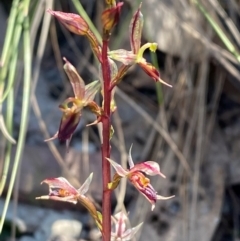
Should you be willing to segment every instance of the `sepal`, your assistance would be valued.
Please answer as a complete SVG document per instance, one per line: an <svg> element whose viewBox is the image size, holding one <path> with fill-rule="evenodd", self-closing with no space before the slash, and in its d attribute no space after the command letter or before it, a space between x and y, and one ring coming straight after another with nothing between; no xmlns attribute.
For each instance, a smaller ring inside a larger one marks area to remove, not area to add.
<svg viewBox="0 0 240 241"><path fill-rule="evenodd" d="M108 183L108 189L113 190L117 188L119 184L122 177L117 174L119 173L115 173L113 177L113 178L112 182Z"/></svg>
<svg viewBox="0 0 240 241"><path fill-rule="evenodd" d="M143 25L144 19L143 21L143 16L140 10L142 5L141 3L138 9L133 16L129 27L130 42L131 48L134 54L137 54L140 48Z"/></svg>
<svg viewBox="0 0 240 241"><path fill-rule="evenodd" d="M109 50L108 55L110 58L120 62L124 64L125 65L132 65L136 62L137 56L132 51L128 51L123 49L120 49L116 50L110 51Z"/></svg>
<svg viewBox="0 0 240 241"><path fill-rule="evenodd" d="M73 91L75 96L75 98L83 99L85 94L85 84L83 80L79 75L77 72L76 68L64 57L63 59L65 62L65 63L63 67L67 75L72 86Z"/></svg>
<svg viewBox="0 0 240 241"><path fill-rule="evenodd" d="M156 68L151 64L146 62L140 61L142 62L138 62L138 63L143 70L144 70L146 74L150 76L155 82L160 82L167 86L171 87L173 86L165 82L160 78L160 74Z"/></svg>

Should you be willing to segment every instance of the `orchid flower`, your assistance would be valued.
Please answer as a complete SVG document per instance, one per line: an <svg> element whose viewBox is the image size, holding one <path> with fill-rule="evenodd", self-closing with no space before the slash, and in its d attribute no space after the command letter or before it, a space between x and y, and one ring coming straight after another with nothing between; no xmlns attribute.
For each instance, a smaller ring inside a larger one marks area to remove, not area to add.
<svg viewBox="0 0 240 241"><path fill-rule="evenodd" d="M143 223L141 223L135 227L126 230L126 222L128 219L126 215L122 212L120 212L113 216L112 219L115 225L115 229L114 233L112 230L111 235L111 241L125 241L132 240L132 239L137 232L139 230Z"/></svg>
<svg viewBox="0 0 240 241"><path fill-rule="evenodd" d="M65 62L64 69L69 79L73 89L74 97L71 97L65 100L59 107L63 114L60 124L59 129L55 135L49 139L45 140L46 141L52 140L57 138L61 140L66 140L68 146L72 136L80 121L82 110L83 108L88 106L94 112L100 114L100 108L93 100L101 85L99 81L94 81L87 85L85 85L84 81L78 74L74 66L65 58L63 58Z"/></svg>
<svg viewBox="0 0 240 241"><path fill-rule="evenodd" d="M43 199L59 201L67 202L71 203L76 204L79 202L88 210L90 214L94 219L96 223L100 230L101 232L102 226L102 217L101 213L97 211L95 206L91 200L86 196L85 195L88 190L92 180L93 174L92 172L83 184L79 189L75 189L64 177L53 178L49 178L42 181L41 184L46 183L49 187L49 194L47 195L42 196L35 198L38 199Z"/></svg>
<svg viewBox="0 0 240 241"><path fill-rule="evenodd" d="M165 178L165 175L160 172L160 168L157 162L149 161L144 162L134 165L131 154L131 152L132 146L129 151L128 161L129 165L129 169L125 169L120 165L114 161L110 159L108 159L108 160L116 171L115 176L114 174L113 180L108 186L109 189L114 189L117 187L119 183L121 178L126 177L145 198L150 202L152 206L152 210L154 209L156 201L159 200L165 200L171 198L175 196L165 197L158 195L150 183L150 180L142 173L144 173L151 176L159 175Z"/></svg>
<svg viewBox="0 0 240 241"><path fill-rule="evenodd" d="M42 196L35 199L49 199L59 201L69 202L75 204L76 204L79 196L84 196L87 191L88 191L90 184L92 180L93 173L91 173L84 183L79 189L75 189L64 177L53 178L49 178L42 181L41 184L46 183L49 187L49 194L45 196Z"/></svg>
<svg viewBox="0 0 240 241"><path fill-rule="evenodd" d="M133 16L129 27L129 33L130 39L131 51L126 51L128 50L121 49L110 51L108 53L109 57L122 63L127 66L130 66L134 64L138 64L149 76L157 82L160 82L168 86L172 87L172 86L165 82L160 78L160 74L156 68L150 63L149 64L143 56L144 51L149 48L151 52L155 52L157 48L157 44L155 43L147 43L142 46L141 45L141 40L143 25L143 16L140 10L141 8L141 3L138 9Z"/></svg>

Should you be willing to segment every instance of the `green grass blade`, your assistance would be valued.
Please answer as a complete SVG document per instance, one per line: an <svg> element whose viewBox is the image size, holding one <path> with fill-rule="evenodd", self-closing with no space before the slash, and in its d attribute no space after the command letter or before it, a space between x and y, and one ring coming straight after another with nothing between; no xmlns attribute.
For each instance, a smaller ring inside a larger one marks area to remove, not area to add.
<svg viewBox="0 0 240 241"><path fill-rule="evenodd" d="M51 15L46 12L46 11L48 8L52 8L53 4L53 0L48 0L46 6L46 10L44 11L42 29L41 27L40 37L37 50L37 56L35 64L34 73L32 84L32 95L34 94L37 83L38 77L39 77L40 67L42 60L44 52L46 45L48 35L50 26L51 19ZM31 29L30 31L32 32Z"/></svg>
<svg viewBox="0 0 240 241"><path fill-rule="evenodd" d="M5 138L11 143L14 144L16 144L16 141L11 135L8 131L6 126L5 123L3 115L2 115L0 111L0 130Z"/></svg>
<svg viewBox="0 0 240 241"><path fill-rule="evenodd" d="M14 1L10 15L11 20L8 20L11 22L9 22L6 34L7 35L5 39L3 52L2 57L2 63L5 63L4 64L0 70L0 105L6 97L14 81L14 77L16 69L15 65L16 66L17 61L18 45L20 38L22 30L22 26L23 18L20 14L15 14L16 6L18 6L19 2L20 1ZM2 132L5 138L13 144L17 143L16 142L11 136L6 127L1 111L0 112L0 129ZM7 93L6 91L3 93L5 85L5 80L7 75L7 71L9 71L9 78L8 82ZM9 66L9 58L12 54L11 62ZM8 48L8 50L4 50L6 45ZM12 35L14 31L14 38ZM10 47L10 43L12 46L14 47Z"/></svg>
<svg viewBox="0 0 240 241"><path fill-rule="evenodd" d="M17 67L18 51L18 47L21 36L22 30L22 26L21 24L17 24L14 30L14 37L12 40L11 46L12 51L11 55L11 60L8 66L9 66L8 70L9 74L8 83L6 89L3 94L2 98L0 99L0 103L2 103L4 101L12 87L13 87L15 76L16 71L17 73ZM20 19L19 18L20 22L22 21L21 17Z"/></svg>
<svg viewBox="0 0 240 241"><path fill-rule="evenodd" d="M234 55L239 62L240 62L240 54L236 49L235 47L226 35L221 28L214 20L207 11L201 3L197 0L195 0L195 3L204 16L212 27L224 44L228 50L230 52Z"/></svg>
<svg viewBox="0 0 240 241"><path fill-rule="evenodd" d="M0 62L0 66L4 66L6 64L6 60L10 50L11 50L10 45L11 41L13 37L13 33L15 34L13 30L14 30L15 23L17 15L18 6L19 2L19 0L13 0L11 9L9 18L8 19L8 24L5 39Z"/></svg>
<svg viewBox="0 0 240 241"><path fill-rule="evenodd" d="M0 233L1 233L3 226L4 221L6 216L7 210L12 192L14 184L17 171L22 154L25 141L26 134L28 121L29 108L30 104L30 94L31 72L31 53L30 36L29 23L28 12L30 0L25 0L23 3L23 8L20 14L22 15L24 20L23 25L23 36L24 58L24 79L23 90L22 111L20 129L17 147L11 178L2 214L0 222Z"/></svg>
<svg viewBox="0 0 240 241"><path fill-rule="evenodd" d="M6 121L7 129L10 134L12 134L13 113L14 107L14 91L15 90L11 89L8 95L7 100L7 104ZM0 183L0 196L1 196L5 186L6 181L9 168L10 161L11 155L12 143L10 142L8 142L6 151L5 153L4 166Z"/></svg>

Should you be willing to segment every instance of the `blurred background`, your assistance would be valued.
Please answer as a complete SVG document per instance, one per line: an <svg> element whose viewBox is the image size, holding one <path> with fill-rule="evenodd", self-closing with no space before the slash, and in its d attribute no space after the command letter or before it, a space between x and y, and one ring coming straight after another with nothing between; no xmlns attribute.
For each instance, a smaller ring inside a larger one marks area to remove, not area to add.
<svg viewBox="0 0 240 241"><path fill-rule="evenodd" d="M152 186L163 196L176 195L172 200L158 201L154 210L150 211L150 203L124 180L112 196L113 213L127 209L131 225L135 226L144 221L143 227L134 240L147 241L240 241L240 64L240 0L143 0L142 9L145 21L142 39L142 43L155 42L159 45L156 55L146 51L144 57L155 65L160 71L162 79L173 86L172 88L156 84L137 66L133 66L117 88L116 95L117 110L112 118L115 131L112 141L112 159L126 166L129 147L133 144L132 155L135 163L148 160L157 161L167 178L151 178ZM0 0L0 131L0 196L1 228L0 241L14 240L23 241L65 240L70 241L99 240L99 234L93 221L82 206L34 199L35 197L48 194L48 187L39 183L46 178L63 176L78 189L90 172L94 172L93 182L88 193L95 201L97 206L101 207L101 162L99 126L84 127L96 118L86 110L73 137L67 154L65 144L56 140L48 143L42 141L57 133L62 112L58 109L59 104L72 94L71 86L62 68L63 64L62 57L66 57L76 68L86 83L98 78L98 65L85 38L71 34L45 11L49 8L60 11L86 14L101 34L100 16L104 8L103 1L77 0L68 1L38 0ZM120 21L112 33L110 46L111 50L122 48L130 50L128 30L132 15L141 1L125 0Z"/></svg>

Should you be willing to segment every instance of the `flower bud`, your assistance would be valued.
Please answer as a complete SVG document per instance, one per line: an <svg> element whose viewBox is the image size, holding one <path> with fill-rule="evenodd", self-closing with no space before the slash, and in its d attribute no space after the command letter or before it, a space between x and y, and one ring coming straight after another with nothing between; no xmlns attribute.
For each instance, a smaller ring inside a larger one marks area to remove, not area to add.
<svg viewBox="0 0 240 241"><path fill-rule="evenodd" d="M76 34L81 35L86 35L89 29L89 27L87 23L83 18L76 14L71 13L67 13L59 11L54 11L49 9L46 11L55 17L70 31Z"/></svg>
<svg viewBox="0 0 240 241"><path fill-rule="evenodd" d="M110 32L114 26L118 23L121 9L122 5L123 7L123 2L120 2L115 6L108 9L103 12L101 18L104 30Z"/></svg>

